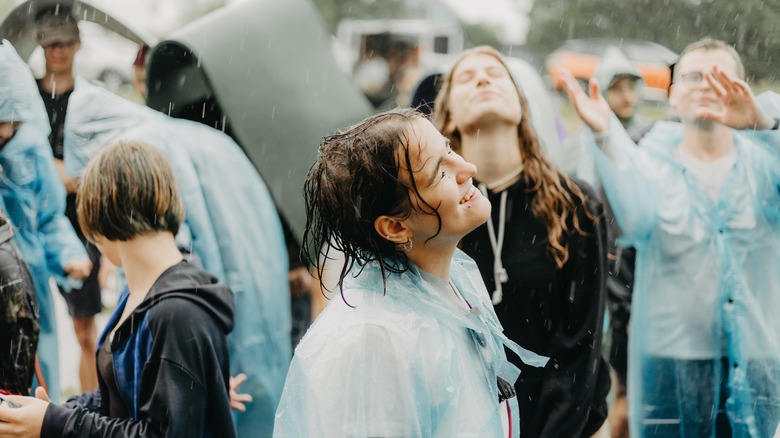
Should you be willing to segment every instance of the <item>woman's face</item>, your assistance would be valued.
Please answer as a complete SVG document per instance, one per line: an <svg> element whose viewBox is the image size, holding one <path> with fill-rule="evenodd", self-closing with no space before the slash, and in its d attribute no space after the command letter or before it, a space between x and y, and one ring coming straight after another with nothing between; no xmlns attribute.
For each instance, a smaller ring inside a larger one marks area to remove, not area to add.
<svg viewBox="0 0 780 438"><path fill-rule="evenodd" d="M435 235L435 239L431 241L456 243L464 236L485 222L490 215L491 207L489 202L473 184L472 179L476 172L476 166L467 162L449 147L449 143L427 119L420 117L414 120L407 133L409 140L409 152L412 170L419 195L411 191L411 197L413 205L412 213L406 222L413 232L415 242L422 244ZM408 183L409 174L402 158L401 179ZM437 210L441 218L441 230L437 236L439 224L437 216L429 212L433 209Z"/></svg>
<svg viewBox="0 0 780 438"><path fill-rule="evenodd" d="M451 73L451 79L448 99L451 128L462 133L469 133L490 124L499 123L516 126L520 123L522 115L520 102L517 89L509 73L501 62L492 55L477 53L462 59Z"/></svg>

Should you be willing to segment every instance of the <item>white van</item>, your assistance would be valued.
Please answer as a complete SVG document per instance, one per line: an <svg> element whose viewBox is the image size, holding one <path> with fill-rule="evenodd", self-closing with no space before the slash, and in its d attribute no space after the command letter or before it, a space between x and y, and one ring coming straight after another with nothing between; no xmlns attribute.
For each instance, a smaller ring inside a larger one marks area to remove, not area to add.
<svg viewBox="0 0 780 438"><path fill-rule="evenodd" d="M404 105L409 90L417 81L419 73L449 62L464 49L463 31L458 23L427 20L389 20L344 20L339 23L336 36L337 44L340 48L339 61L343 70L350 73L357 84L376 107Z"/></svg>

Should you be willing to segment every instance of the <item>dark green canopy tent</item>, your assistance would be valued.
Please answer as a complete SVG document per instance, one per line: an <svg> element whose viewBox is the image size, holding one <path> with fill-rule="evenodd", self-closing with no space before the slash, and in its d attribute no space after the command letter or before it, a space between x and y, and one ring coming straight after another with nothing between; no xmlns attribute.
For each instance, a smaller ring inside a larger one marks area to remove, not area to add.
<svg viewBox="0 0 780 438"><path fill-rule="evenodd" d="M36 37L36 26L34 20L37 13L43 9L54 8L58 6L65 10L70 10L72 15L79 20L93 22L102 26L138 44L152 45L153 38L138 29L135 29L88 2L77 0L27 0L16 7L0 24L0 39L8 39L16 49L22 59L27 60L38 45Z"/></svg>
<svg viewBox="0 0 780 438"><path fill-rule="evenodd" d="M302 192L304 178L323 137L372 113L371 105L338 67L331 51L331 38L309 0L247 0L218 10L180 29L153 48L147 69L148 105L170 115L203 122L228 133L239 143L265 180L279 208L299 239L306 223Z"/></svg>

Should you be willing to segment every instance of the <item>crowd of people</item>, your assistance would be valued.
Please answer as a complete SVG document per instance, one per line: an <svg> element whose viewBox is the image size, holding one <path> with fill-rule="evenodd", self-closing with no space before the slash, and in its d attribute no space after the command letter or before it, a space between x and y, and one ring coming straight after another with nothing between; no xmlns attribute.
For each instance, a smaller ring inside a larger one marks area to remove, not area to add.
<svg viewBox="0 0 780 438"><path fill-rule="evenodd" d="M502 54L486 45L462 52L442 78L430 117L413 108L391 108L325 137L303 185L307 217L300 260L265 185L237 144L224 133L194 122L175 119L123 99L74 75L72 61L80 43L77 21L66 8L44 9L36 19L47 73L38 81L7 40L0 47L0 343L10 354L0 358L0 437L182 436L375 437L770 437L780 435L780 258L780 100L777 95L754 96L738 53L727 43L706 38L687 46L674 67L667 120L650 122L639 115L643 78L617 47L607 51L586 91L565 71L565 91L585 128L565 141L565 161L549 160L521 77L514 76ZM61 403L52 291L65 295L81 350L81 394ZM125 287L100 337L94 318L101 310L101 277L120 266ZM291 298L309 289L332 297L326 305L301 314L317 318L308 329L291 326ZM145 46L134 65L144 66Z"/></svg>

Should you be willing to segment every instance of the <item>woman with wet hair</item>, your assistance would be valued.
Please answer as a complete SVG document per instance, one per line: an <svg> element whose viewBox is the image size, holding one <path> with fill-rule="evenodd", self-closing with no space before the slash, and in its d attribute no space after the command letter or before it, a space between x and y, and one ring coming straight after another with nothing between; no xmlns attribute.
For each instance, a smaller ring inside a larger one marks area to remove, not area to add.
<svg viewBox="0 0 780 438"><path fill-rule="evenodd" d="M491 206L472 183L476 168L450 149L448 141L421 114L412 110L397 110L375 115L338 134L326 138L304 184L308 219L303 243L308 258L321 274L325 263L336 251L343 255L335 298L319 316L296 350L276 416L275 437L390 437L517 436L517 409L505 401L514 400L510 382L516 378L516 368L507 362L502 346L507 345L531 365L544 365L545 359L521 349L504 337L474 262L456 248L459 241L488 218Z"/></svg>
<svg viewBox="0 0 780 438"><path fill-rule="evenodd" d="M525 348L551 358L546 368L527 367L510 351L508 358L522 370L515 385L520 405L521 435L532 437L588 437L600 430L606 418L606 398L610 385L607 365L600 356L605 296L605 228L601 216L602 208L585 186L570 180L550 163L533 127L528 102L510 73L500 53L489 47L483 46L464 52L445 77L435 102L434 125L450 140L453 150L478 166L475 184L494 206L491 219L464 238L461 248L475 260L491 295L493 305L507 336Z"/></svg>

